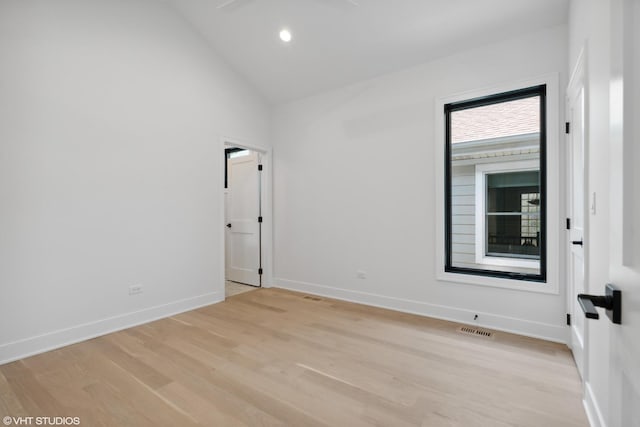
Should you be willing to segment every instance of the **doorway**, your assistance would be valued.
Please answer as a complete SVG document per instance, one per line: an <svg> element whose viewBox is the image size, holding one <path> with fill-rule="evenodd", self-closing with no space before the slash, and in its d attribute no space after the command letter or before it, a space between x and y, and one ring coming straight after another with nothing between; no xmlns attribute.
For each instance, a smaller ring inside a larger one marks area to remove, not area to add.
<svg viewBox="0 0 640 427"><path fill-rule="evenodd" d="M224 190L225 246L225 296L231 296L243 293L262 286L263 263L262 234L262 153L242 147L225 145L224 154L225 169Z"/></svg>

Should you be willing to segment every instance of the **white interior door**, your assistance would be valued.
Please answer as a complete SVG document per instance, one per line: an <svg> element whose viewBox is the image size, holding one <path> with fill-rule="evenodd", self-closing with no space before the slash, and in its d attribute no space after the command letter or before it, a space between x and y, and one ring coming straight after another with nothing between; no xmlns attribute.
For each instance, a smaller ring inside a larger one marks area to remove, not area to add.
<svg viewBox="0 0 640 427"><path fill-rule="evenodd" d="M226 268L226 279L255 286L260 286L260 277L259 273L260 261L260 225L258 221L260 214L260 177L258 169L259 159L259 154L251 151L232 156L228 161L228 174L225 212L227 216L226 221L226 238L225 242Z"/></svg>
<svg viewBox="0 0 640 427"><path fill-rule="evenodd" d="M610 347L609 398L610 418L609 427L640 427L640 170L640 85L640 0L617 0L612 3L612 38L614 49L612 53L612 75L610 121L611 133L611 164L610 210L611 234L610 281L622 291L622 317L620 326L612 323L602 315L600 321L606 321L609 326L610 343L601 343Z"/></svg>
<svg viewBox="0 0 640 427"><path fill-rule="evenodd" d="M569 285L568 300L571 317L571 350L580 375L584 381L585 359L586 320L577 300L577 295L585 291L585 266L584 239L586 210L585 199L585 168L584 95L584 61L580 59L568 88L567 99L567 116L570 122L568 163L569 183L568 211L570 222L570 229L568 235L569 254L568 273Z"/></svg>

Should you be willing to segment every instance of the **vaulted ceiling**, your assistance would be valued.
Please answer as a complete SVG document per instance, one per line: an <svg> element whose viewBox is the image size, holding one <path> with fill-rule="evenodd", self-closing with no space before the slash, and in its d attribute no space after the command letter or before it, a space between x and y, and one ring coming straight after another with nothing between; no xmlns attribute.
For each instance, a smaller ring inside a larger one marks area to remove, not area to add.
<svg viewBox="0 0 640 427"><path fill-rule="evenodd" d="M567 22L568 0L161 0L170 4L207 39L215 51L272 103L281 103L415 65L459 51ZM288 28L294 37L290 43L283 43L277 36L282 28Z"/></svg>

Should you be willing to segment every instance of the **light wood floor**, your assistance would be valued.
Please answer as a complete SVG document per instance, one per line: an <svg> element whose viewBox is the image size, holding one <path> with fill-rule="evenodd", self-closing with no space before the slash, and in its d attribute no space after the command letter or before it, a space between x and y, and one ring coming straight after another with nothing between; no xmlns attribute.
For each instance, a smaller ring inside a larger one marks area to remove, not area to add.
<svg viewBox="0 0 640 427"><path fill-rule="evenodd" d="M243 284L227 280L225 283L225 297L229 297L258 289L260 288Z"/></svg>
<svg viewBox="0 0 640 427"><path fill-rule="evenodd" d="M461 334L452 323L274 289L261 289L232 297L225 302L18 361L0 367L0 416L78 416L83 426L326 426L530 426L535 427L588 426L581 403L579 379L566 346L496 332L491 339Z"/></svg>

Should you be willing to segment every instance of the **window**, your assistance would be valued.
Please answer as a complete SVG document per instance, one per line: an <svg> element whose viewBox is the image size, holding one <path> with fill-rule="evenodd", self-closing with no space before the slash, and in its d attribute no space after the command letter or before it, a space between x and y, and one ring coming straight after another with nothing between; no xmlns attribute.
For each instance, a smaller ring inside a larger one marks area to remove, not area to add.
<svg viewBox="0 0 640 427"><path fill-rule="evenodd" d="M530 259L539 259L538 237L539 233L539 171L533 172L515 172L487 175L487 186L486 190L487 202L486 216L487 235L483 236L487 242L486 255Z"/></svg>
<svg viewBox="0 0 640 427"><path fill-rule="evenodd" d="M536 281L546 281L545 262L545 99L546 87L541 85L515 91L448 104L444 106L446 124L445 241L446 250L445 271L450 272Z"/></svg>
<svg viewBox="0 0 640 427"><path fill-rule="evenodd" d="M475 166L476 174L475 182L476 190L475 253L475 263L482 266L521 267L535 269L539 268L540 252L540 174L538 161L522 161L479 164Z"/></svg>

